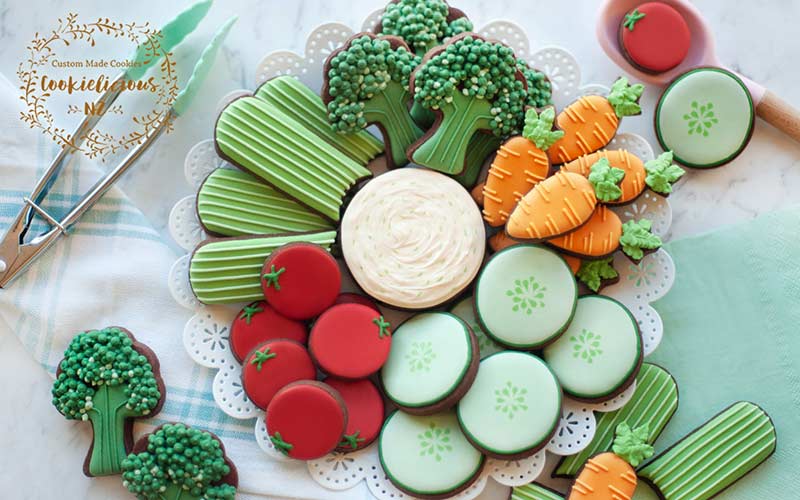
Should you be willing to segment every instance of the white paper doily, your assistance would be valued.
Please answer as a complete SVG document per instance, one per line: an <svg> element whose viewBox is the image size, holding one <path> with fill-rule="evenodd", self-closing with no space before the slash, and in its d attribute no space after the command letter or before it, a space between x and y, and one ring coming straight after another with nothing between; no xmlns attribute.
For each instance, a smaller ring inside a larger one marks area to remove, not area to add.
<svg viewBox="0 0 800 500"><path fill-rule="evenodd" d="M289 460L273 448L264 421L264 413L248 399L241 386L241 367L230 352L228 340L229 327L240 307L204 306L192 294L188 279L189 254L177 260L170 273L169 287L176 301L195 313L186 325L183 338L186 350L198 364L217 370L212 389L215 401L226 414L239 419L255 419L255 440L270 460ZM601 404L592 405L565 398L558 429L544 450L524 460L508 461L488 459L480 478L466 490L452 498L467 500L477 497L483 490L489 477L504 485L515 486L530 483L540 475L547 460L555 455L569 455L577 453L590 443L596 428L595 412L613 411L623 406L635 389L635 384L614 399ZM603 294L616 298L630 309L640 326L646 355L654 351L664 334L661 319L649 303L664 295L672 285L675 274L673 261L663 249L645 256L637 265L618 252L613 263L620 275L619 282L602 290ZM477 31L485 36L503 41L513 48L516 54L547 75L552 85L554 103L560 110L580 95L607 94L608 87L596 84L581 84L580 66L570 52L558 47L544 47L531 52L527 37L521 28L507 21L495 21ZM278 75L293 75L318 92L321 86L324 59L354 33L349 27L336 23L321 25L308 36L304 55L283 51L271 53L262 60L256 70L256 86ZM351 454L335 453L308 463L309 473L318 483L332 490L346 490L365 480L373 495L382 500L408 499L412 498L396 489L382 471L378 457L377 444ZM672 210L667 199L648 190L633 203L612 209L624 220L647 218L653 222L653 231L663 238L668 232L672 218ZM195 196L189 196L177 202L170 215L169 229L176 242L189 252L206 237L194 210ZM186 182L195 190L214 169L230 166L216 155L213 140L209 139L196 144L187 155L185 165ZM653 148L645 139L635 134L619 132L608 147L626 149L646 161L654 158ZM216 107L220 110L233 99L251 91L235 90L223 97ZM380 11L370 15L364 23L364 29L370 29L378 23Z"/></svg>

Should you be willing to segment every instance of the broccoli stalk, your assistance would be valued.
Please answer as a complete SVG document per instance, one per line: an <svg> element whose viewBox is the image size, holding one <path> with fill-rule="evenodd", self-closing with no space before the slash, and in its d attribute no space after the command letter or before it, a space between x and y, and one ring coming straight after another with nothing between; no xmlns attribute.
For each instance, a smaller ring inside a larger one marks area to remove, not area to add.
<svg viewBox="0 0 800 500"><path fill-rule="evenodd" d="M158 376L158 364L154 354L145 346L135 341L132 335L124 329L111 327L101 330L89 331L79 334L73 338L60 364L52 392L54 406L68 419L91 421L94 437L93 444L83 469L88 476L99 476L120 473L122 462L130 448L132 438L129 419L142 417L156 412L161 405L164 393L163 383Z"/></svg>
<svg viewBox="0 0 800 500"><path fill-rule="evenodd" d="M473 29L473 25L462 11L452 8L443 0L395 0L387 5L381 17L381 21L376 31L381 34L401 37L412 49L417 55L421 56L434 47L444 42L451 37Z"/></svg>
<svg viewBox="0 0 800 500"><path fill-rule="evenodd" d="M327 104L329 119L335 131L342 133L351 133L361 130L370 124L377 124L384 136L390 166L402 166L408 163L405 150L421 136L422 132L409 114L408 105L410 100L409 79L412 71L419 64L419 60L401 39L394 37L377 37L369 33L357 34L330 56L328 60L323 89L323 98Z"/></svg>
<svg viewBox="0 0 800 500"><path fill-rule="evenodd" d="M178 423L165 424L138 441L133 451L123 462L123 485L140 500L234 500L236 492L237 479L234 466L226 456L224 448L218 438L211 433Z"/></svg>
<svg viewBox="0 0 800 500"><path fill-rule="evenodd" d="M517 66L517 61L511 49L501 43L487 41L471 32L456 37L428 54L424 63L417 68L411 79L415 102L438 112L437 125L410 148L409 155L415 163L449 174L456 174L464 170L467 146L474 133L480 130L488 130L498 137L502 138L517 133L523 122L527 88L524 76Z"/></svg>

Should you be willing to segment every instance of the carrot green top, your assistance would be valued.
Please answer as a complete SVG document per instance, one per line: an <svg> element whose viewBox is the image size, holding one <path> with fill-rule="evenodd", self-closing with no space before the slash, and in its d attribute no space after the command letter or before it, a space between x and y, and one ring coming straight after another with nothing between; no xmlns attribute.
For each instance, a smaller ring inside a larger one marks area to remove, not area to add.
<svg viewBox="0 0 800 500"><path fill-rule="evenodd" d="M633 429L625 422L621 422L616 429L616 436L612 448L613 452L618 456L628 462L631 466L635 468L642 462L653 455L654 451L653 447L647 443L648 433L648 426L644 425Z"/></svg>
<svg viewBox="0 0 800 500"><path fill-rule="evenodd" d="M522 136L534 143L540 150L545 151L553 144L563 136L565 132L558 130L553 130L553 125L555 118L555 110L553 106L547 106L539 114L535 108L527 108L525 115L525 122Z"/></svg>
<svg viewBox="0 0 800 500"><path fill-rule="evenodd" d="M638 101L642 94L644 89L642 84L629 85L627 78L621 77L612 85L611 91L608 96L608 101L612 106L617 116L620 117L637 115L641 113L641 108Z"/></svg>

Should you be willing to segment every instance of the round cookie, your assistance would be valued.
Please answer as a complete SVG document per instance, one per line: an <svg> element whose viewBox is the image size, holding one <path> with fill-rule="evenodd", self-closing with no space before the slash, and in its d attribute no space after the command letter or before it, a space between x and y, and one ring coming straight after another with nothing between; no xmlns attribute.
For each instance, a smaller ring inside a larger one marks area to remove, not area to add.
<svg viewBox="0 0 800 500"><path fill-rule="evenodd" d="M392 348L387 361L381 371L381 379L385 394L399 407L409 413L427 415L452 407L470 387L475 377L479 363L479 348L475 337L465 322L450 313L432 312L419 314L408 319L395 329L392 341Z"/></svg>
<svg viewBox="0 0 800 500"><path fill-rule="evenodd" d="M590 402L601 402L612 398L627 388L634 380L640 369L643 357L641 337L635 318L622 304L608 297L593 295L579 298L575 315L567 330L560 339L545 348L543 354L544 359L556 375L564 391L575 399Z"/></svg>
<svg viewBox="0 0 800 500"><path fill-rule="evenodd" d="M390 481L400 490L410 495L423 498L446 498L466 489L480 476L485 459L481 453L470 444L460 429L454 412L450 411L428 416L414 416L397 410L388 417L381 432L379 442L379 455L382 467Z"/></svg>
<svg viewBox="0 0 800 500"><path fill-rule="evenodd" d="M414 310L434 307L452 299L469 285L481 266L485 249L485 230L480 211L466 190L454 180L440 173L418 168L405 168L391 171L367 183L354 197L343 216L340 235L343 255L355 280L368 295L395 308Z"/></svg>
<svg viewBox="0 0 800 500"><path fill-rule="evenodd" d="M301 460L312 460L320 458L333 451L341 441L347 426L348 416L346 404L338 392L326 384L314 381L300 381L286 386L277 393L268 406L266 416L266 426L275 449L289 457Z"/></svg>
<svg viewBox="0 0 800 500"><path fill-rule="evenodd" d="M577 285L571 269L561 256L549 249L538 245L521 244L509 247L494 254L479 275L475 288L475 308L479 322L485 332L496 341L509 347L534 350L552 342L566 329L575 311L577 295Z"/></svg>
<svg viewBox="0 0 800 500"><path fill-rule="evenodd" d="M269 340L284 338L297 341L302 344L306 343L308 335L306 326L301 322L289 319L279 314L267 302L261 301L252 303L244 307L233 321L230 334L230 341L231 349L237 361L241 362L248 353L259 344Z"/></svg>
<svg viewBox="0 0 800 500"><path fill-rule="evenodd" d="M376 386L370 380L364 379L356 381L333 378L327 378L324 382L337 391L344 401L347 408L348 418L347 427L343 438L337 446L337 450L347 452L365 448L377 439L384 421L384 403L383 398Z"/></svg>
<svg viewBox="0 0 800 500"><path fill-rule="evenodd" d="M677 77L664 91L657 105L655 119L656 134L663 149L673 151L675 161L687 167L706 168L720 166L731 161L741 153L749 141L753 130L755 115L751 96L743 82L735 74L720 68L704 67L691 70Z"/></svg>
<svg viewBox="0 0 800 500"><path fill-rule="evenodd" d="M480 358L483 359L492 354L505 350L505 348L497 343L486 335L479 325L475 316L474 307L474 298L471 296L461 300L452 308L450 312L464 321L470 328L476 337L480 352Z"/></svg>
<svg viewBox="0 0 800 500"><path fill-rule="evenodd" d="M275 250L266 261L263 268L261 282L265 298L279 313L291 319L300 320L307 320L317 316L334 303L339 294L341 285L341 273L337 262L323 247L307 243L292 243Z"/></svg>
<svg viewBox="0 0 800 500"><path fill-rule="evenodd" d="M339 293L333 305L349 303L353 303L360 304L370 307L377 312L380 313L380 310L377 304L369 297L358 293L349 292Z"/></svg>
<svg viewBox="0 0 800 500"><path fill-rule="evenodd" d="M621 23L619 37L620 45L626 58L635 67L649 73L660 73L665 72L679 65L687 56L691 43L691 32L684 18L674 7L662 2L648 2L640 5L626 14Z"/></svg>
<svg viewBox="0 0 800 500"><path fill-rule="evenodd" d="M506 351L491 355L482 361L475 382L458 404L457 413L462 430L470 442L487 455L504 460L515 460L533 455L547 444L555 432L561 416L562 393L555 376L541 359L528 353L513 351Z"/></svg>
<svg viewBox="0 0 800 500"><path fill-rule="evenodd" d="M350 379L364 378L378 371L386 361L391 348L392 336L389 323L371 307L360 304L351 303L337 305L324 312L314 323L309 340L309 350L312 357L323 371L333 376Z"/></svg>
<svg viewBox="0 0 800 500"><path fill-rule="evenodd" d="M284 339L278 339L264 342L251 351L244 359L242 371L242 387L247 395L255 405L265 410L277 392L290 383L303 380L314 380L316 376L316 370L310 357L305 347L296 341Z"/></svg>

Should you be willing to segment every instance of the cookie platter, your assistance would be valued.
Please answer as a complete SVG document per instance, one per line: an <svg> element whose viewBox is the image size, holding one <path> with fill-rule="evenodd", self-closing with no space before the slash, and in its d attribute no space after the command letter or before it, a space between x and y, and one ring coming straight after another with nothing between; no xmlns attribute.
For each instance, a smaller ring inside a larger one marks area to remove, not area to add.
<svg viewBox="0 0 800 500"><path fill-rule="evenodd" d="M247 395L242 386L242 367L231 343L230 328L242 311L242 305L206 305L197 300L189 282L190 253L177 260L169 277L169 286L176 301L193 313L184 330L184 343L188 353L198 364L218 370L213 386L214 400L225 413L237 419L255 419L255 439L271 460L292 460L279 451L266 424L265 414ZM586 402L592 398L574 398L564 395L554 432L544 447L534 454L524 457L488 458L477 479L453 498L474 498L484 489L488 476L509 487L530 483L541 474L547 460L578 454L592 442L600 415L621 409L637 390L635 381L611 398L599 403ZM674 266L666 250L658 249L635 262L617 251L612 264L619 274L618 282L600 289L600 295L616 299L631 312L641 334L641 347L645 357L656 349L663 333L661 318L649 304L668 292L674 279ZM522 29L507 21L495 21L476 31L484 37L505 42L520 57L545 74L552 84L552 102L559 111L580 96L607 95L610 89L601 85L581 83L580 68L574 57L563 48L549 47L532 50ZM377 442L355 452L334 452L322 458L308 461L309 475L322 485L333 490L349 489L364 480L377 498L414 498L396 487L383 472ZM277 76L292 75L317 93L322 86L323 62L354 35L354 30L340 24L326 24L311 32L303 56L286 51L269 54L258 67L256 87ZM671 210L668 199L648 190L631 203L610 208L622 221L649 219L652 223L652 232L662 238L667 235L671 221ZM189 252L209 237L197 217L198 197L190 196L177 202L170 216L170 230L176 242ZM214 141L210 139L197 144L187 155L185 171L191 189L198 189L212 172L231 167L217 152ZM625 149L646 162L654 159L653 149L641 136L619 132L608 145L608 149ZM381 311L396 334L411 314L382 307ZM477 338L480 357L485 359L503 349L484 335ZM472 305L465 298L451 309L479 333L476 319L459 314L457 310L464 301L471 317ZM236 99L253 92L244 90L232 92L218 105L220 112ZM364 21L363 31L370 30L379 23L380 10ZM379 180L386 168L378 158L369 165ZM359 288L344 274L343 290L357 292ZM391 417L387 423L403 428L400 419ZM431 422L432 426L447 427L447 422ZM500 363L500 357L491 357L494 363ZM471 444L476 445L476 437L472 435ZM403 398L390 397L395 403Z"/></svg>

